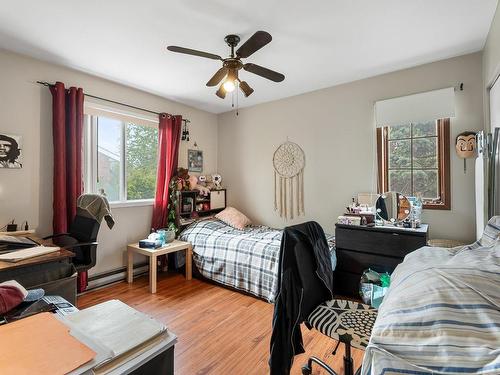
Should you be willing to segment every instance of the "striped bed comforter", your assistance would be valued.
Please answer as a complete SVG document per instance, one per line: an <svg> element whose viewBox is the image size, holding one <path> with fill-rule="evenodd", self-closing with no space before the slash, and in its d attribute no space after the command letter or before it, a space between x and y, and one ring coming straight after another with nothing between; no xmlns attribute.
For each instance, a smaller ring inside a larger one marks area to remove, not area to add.
<svg viewBox="0 0 500 375"><path fill-rule="evenodd" d="M193 249L193 259L196 266L203 276L217 282L249 293L273 303L276 293L279 256L282 234L282 230L274 229L264 226L252 226L240 231L216 219L210 219L195 222L183 231L180 236L181 240L191 242ZM327 236L331 249L333 237ZM332 249L332 264L335 254Z"/></svg>
<svg viewBox="0 0 500 375"><path fill-rule="evenodd" d="M403 263L398 266L392 276L391 286L380 308L365 355L362 374L384 375L401 374L419 375L434 374L500 374L500 239L488 242L486 247L481 242L471 246L449 249L425 247L407 255Z"/></svg>

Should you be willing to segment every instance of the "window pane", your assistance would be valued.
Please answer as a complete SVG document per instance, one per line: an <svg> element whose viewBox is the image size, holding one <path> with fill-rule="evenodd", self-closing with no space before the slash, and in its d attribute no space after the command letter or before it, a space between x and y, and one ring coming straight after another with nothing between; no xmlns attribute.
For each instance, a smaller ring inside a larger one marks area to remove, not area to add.
<svg viewBox="0 0 500 375"><path fill-rule="evenodd" d="M389 191L399 192L407 196L411 196L411 171L401 170L390 170L388 176L388 180Z"/></svg>
<svg viewBox="0 0 500 375"><path fill-rule="evenodd" d="M427 122L421 122L413 124L413 137L432 136L436 136L437 134L437 125L436 121L429 121Z"/></svg>
<svg viewBox="0 0 500 375"><path fill-rule="evenodd" d="M98 147L97 158L98 167L97 176L97 189L103 189L109 201L116 201L120 200L120 176L122 137L121 135L122 123L121 121L99 116L97 121L98 131L97 143Z"/></svg>
<svg viewBox="0 0 500 375"><path fill-rule="evenodd" d="M150 199L154 198L156 186L157 151L158 141L158 129L132 124L130 123L126 125L126 160L127 182L127 200Z"/></svg>
<svg viewBox="0 0 500 375"><path fill-rule="evenodd" d="M388 136L389 139L394 139L409 138L411 135L411 125L402 125L400 126L393 126L389 127Z"/></svg>
<svg viewBox="0 0 500 375"><path fill-rule="evenodd" d="M389 163L389 168L411 168L411 163L410 140L399 140L395 141L388 141Z"/></svg>
<svg viewBox="0 0 500 375"><path fill-rule="evenodd" d="M437 147L437 137L432 137L428 138L419 138L413 140L413 168L438 168L437 161L438 150Z"/></svg>
<svg viewBox="0 0 500 375"><path fill-rule="evenodd" d="M414 195L420 193L424 199L434 199L439 198L438 177L438 170L414 170L414 176L413 174L414 184Z"/></svg>

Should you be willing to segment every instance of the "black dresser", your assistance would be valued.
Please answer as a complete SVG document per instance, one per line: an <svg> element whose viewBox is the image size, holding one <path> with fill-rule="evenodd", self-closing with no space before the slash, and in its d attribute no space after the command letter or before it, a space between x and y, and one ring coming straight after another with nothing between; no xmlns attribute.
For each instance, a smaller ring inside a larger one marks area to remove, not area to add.
<svg viewBox="0 0 500 375"><path fill-rule="evenodd" d="M391 273L407 254L427 244L428 226L424 224L420 228L414 229L387 226L371 227L336 224L335 234L336 238L336 247L337 265L334 272L335 280L334 288L336 294L351 296L359 296L359 283L362 272L369 268L378 272L387 272Z"/></svg>

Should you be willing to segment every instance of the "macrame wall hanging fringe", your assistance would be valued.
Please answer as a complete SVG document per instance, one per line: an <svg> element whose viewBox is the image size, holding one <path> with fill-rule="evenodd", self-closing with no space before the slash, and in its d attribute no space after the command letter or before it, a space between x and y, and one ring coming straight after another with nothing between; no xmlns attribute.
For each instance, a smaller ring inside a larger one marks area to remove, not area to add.
<svg viewBox="0 0 500 375"><path fill-rule="evenodd" d="M279 146L276 150L273 156L274 176L274 208L284 220L292 219L296 216L304 215L304 198L303 175L305 164L305 155L300 146L295 143L287 141Z"/></svg>

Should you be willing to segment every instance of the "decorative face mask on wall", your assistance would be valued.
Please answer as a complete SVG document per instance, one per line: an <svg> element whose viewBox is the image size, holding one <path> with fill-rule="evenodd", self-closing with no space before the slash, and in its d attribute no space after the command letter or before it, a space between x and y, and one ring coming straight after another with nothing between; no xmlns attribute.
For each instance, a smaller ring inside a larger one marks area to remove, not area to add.
<svg viewBox="0 0 500 375"><path fill-rule="evenodd" d="M461 158L472 158L476 156L476 141L475 137L476 133L472 132L464 132L457 135L456 142L456 151L457 155Z"/></svg>
<svg viewBox="0 0 500 375"><path fill-rule="evenodd" d="M466 158L474 158L476 155L476 139L475 137L476 133L467 131L457 135L456 140L456 145L455 145L457 156L464 159L464 173L466 173Z"/></svg>

